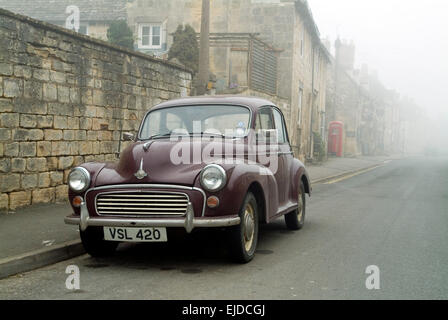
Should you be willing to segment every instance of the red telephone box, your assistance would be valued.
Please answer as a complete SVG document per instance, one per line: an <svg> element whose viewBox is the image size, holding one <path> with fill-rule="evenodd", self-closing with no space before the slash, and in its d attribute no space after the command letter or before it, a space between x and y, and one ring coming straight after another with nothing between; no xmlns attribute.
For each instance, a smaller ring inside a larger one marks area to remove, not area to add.
<svg viewBox="0 0 448 320"><path fill-rule="evenodd" d="M343 155L343 130L344 126L343 122L338 121L334 121L329 123L329 129L328 150L328 151L330 155L334 155L338 157L342 157Z"/></svg>

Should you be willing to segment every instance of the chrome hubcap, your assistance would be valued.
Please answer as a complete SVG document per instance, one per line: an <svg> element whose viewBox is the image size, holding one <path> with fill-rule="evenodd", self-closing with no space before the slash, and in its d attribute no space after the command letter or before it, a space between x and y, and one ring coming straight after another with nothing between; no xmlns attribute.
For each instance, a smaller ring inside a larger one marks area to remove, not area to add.
<svg viewBox="0 0 448 320"><path fill-rule="evenodd" d="M253 243L255 230L255 225L254 210L251 204L247 204L247 205L245 209L243 221L243 231L244 241L246 251L250 251L251 248Z"/></svg>

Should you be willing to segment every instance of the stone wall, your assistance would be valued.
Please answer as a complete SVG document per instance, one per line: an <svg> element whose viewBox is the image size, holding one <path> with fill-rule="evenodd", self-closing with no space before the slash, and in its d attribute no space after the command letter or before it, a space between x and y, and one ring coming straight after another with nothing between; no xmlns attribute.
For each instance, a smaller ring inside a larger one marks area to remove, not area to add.
<svg viewBox="0 0 448 320"><path fill-rule="evenodd" d="M75 33L61 28L0 9L0 211L11 210L27 205L65 199L67 192L66 179L72 167L88 161L114 161L119 150L121 131L136 131L144 113L159 102L181 96L189 96L191 85L191 73L182 67Z"/></svg>

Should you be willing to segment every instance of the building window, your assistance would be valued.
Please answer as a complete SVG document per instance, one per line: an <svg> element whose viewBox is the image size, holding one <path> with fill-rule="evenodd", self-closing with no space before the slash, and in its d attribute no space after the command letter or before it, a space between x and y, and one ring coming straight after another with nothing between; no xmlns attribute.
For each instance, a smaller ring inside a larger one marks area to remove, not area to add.
<svg viewBox="0 0 448 320"><path fill-rule="evenodd" d="M138 47L142 49L162 49L162 24L139 24L139 36Z"/></svg>
<svg viewBox="0 0 448 320"><path fill-rule="evenodd" d="M81 23L80 27L78 32L84 35L89 35L88 30L89 25L87 24L85 24Z"/></svg>
<svg viewBox="0 0 448 320"><path fill-rule="evenodd" d="M320 118L321 123L321 127L320 130L321 136L324 141L326 140L326 117L324 112L322 112L321 115L321 120Z"/></svg>
<svg viewBox="0 0 448 320"><path fill-rule="evenodd" d="M74 26L69 27L65 24L59 23L54 23L68 29L71 30L75 31L84 35L89 35L89 23L87 22L82 22L79 24L79 28L77 31Z"/></svg>

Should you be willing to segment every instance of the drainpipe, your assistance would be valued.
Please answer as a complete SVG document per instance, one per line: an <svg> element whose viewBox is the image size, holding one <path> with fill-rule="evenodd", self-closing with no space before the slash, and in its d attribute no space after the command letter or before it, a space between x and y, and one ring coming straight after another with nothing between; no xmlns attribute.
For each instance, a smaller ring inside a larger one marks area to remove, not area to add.
<svg viewBox="0 0 448 320"><path fill-rule="evenodd" d="M210 45L209 35L210 29L210 0L202 0L201 28L200 41L200 47L199 66L197 83L196 87L196 91L197 95L206 95L207 91L206 87L210 76L209 72L210 66L210 59L209 55Z"/></svg>
<svg viewBox="0 0 448 320"><path fill-rule="evenodd" d="M313 153L314 155L313 149L314 145L313 128L313 122L314 106L315 98L314 100L315 80L315 49L313 46L312 55L312 83L311 104L311 108L310 113L311 111L310 120L310 151L309 158L313 160Z"/></svg>

